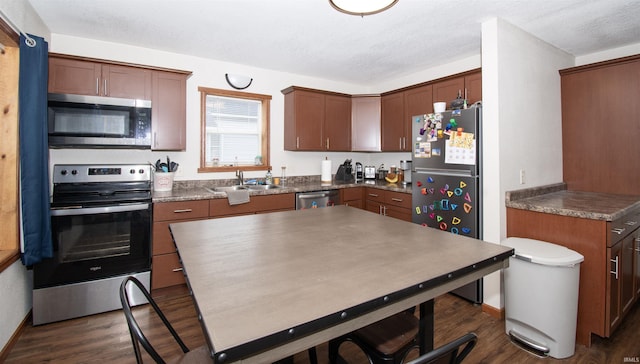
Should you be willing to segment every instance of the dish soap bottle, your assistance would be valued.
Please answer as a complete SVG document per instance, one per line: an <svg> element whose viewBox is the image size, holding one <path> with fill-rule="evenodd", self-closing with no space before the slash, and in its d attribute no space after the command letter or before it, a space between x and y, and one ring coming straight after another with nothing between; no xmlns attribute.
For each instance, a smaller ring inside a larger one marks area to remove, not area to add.
<svg viewBox="0 0 640 364"><path fill-rule="evenodd" d="M269 167L267 174L266 172L265 183L267 185L272 185L273 181L272 173L270 168Z"/></svg>

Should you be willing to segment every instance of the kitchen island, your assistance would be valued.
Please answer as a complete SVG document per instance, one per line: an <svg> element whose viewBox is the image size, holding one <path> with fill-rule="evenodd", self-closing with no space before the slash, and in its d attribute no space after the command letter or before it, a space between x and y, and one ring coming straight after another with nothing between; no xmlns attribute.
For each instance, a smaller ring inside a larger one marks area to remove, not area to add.
<svg viewBox="0 0 640 364"><path fill-rule="evenodd" d="M170 224L170 226L212 355L217 363L228 362L267 363L289 356L417 305L421 306L422 328L421 350L431 350L433 345L433 298L506 266L512 249L390 218L345 206L331 208L290 211Z"/></svg>
<svg viewBox="0 0 640 364"><path fill-rule="evenodd" d="M640 212L640 196L621 195L567 190L564 183L516 191L506 192L507 220L507 237L524 237L545 241L564 246L578 252L584 256L584 261L581 265L580 278L576 342L590 347L592 333L602 337L610 337L640 296Z"/></svg>

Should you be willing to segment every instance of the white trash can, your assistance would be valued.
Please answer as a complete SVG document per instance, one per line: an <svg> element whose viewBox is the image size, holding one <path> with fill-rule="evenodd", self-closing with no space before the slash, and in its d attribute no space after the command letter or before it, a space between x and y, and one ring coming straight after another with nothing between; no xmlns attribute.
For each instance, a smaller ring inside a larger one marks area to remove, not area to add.
<svg viewBox="0 0 640 364"><path fill-rule="evenodd" d="M505 319L506 333L514 343L540 356L549 356L559 359L570 357L575 353L575 346L580 264L584 259L582 255L563 246L526 238L506 238L501 245L514 248L515 256L510 258L509 267L504 270L505 310Z"/></svg>

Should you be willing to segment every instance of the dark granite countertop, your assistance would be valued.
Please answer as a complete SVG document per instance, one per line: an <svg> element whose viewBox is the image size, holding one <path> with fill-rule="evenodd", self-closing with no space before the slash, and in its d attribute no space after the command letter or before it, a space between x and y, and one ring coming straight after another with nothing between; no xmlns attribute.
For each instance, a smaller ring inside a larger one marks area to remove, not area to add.
<svg viewBox="0 0 640 364"><path fill-rule="evenodd" d="M640 196L621 195L613 194L567 190L564 183L555 184L527 189L506 192L506 206L511 208L589 219L611 221L615 220L627 214L640 209Z"/></svg>
<svg viewBox="0 0 640 364"><path fill-rule="evenodd" d="M404 186L400 183L396 184L391 184L384 181L368 180L364 182L354 183L349 183L334 181L331 183L321 183L319 179L309 178L300 178L278 188L266 190L251 190L249 195L266 195L324 190L349 188L356 187L370 187L404 193L411 193L411 185ZM172 191L164 192L153 191L153 202L167 202L210 199L227 198L226 193L222 192L211 192L206 188L213 188L231 184L225 184L226 181L206 180L201 181L177 181L174 185Z"/></svg>

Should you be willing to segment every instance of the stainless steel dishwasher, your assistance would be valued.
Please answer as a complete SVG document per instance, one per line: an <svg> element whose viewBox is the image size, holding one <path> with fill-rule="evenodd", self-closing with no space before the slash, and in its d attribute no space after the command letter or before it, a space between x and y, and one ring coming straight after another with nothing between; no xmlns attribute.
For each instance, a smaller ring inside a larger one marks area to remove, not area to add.
<svg viewBox="0 0 640 364"><path fill-rule="evenodd" d="M321 191L304 192L296 193L296 209L298 210L302 209L319 208L330 207L338 204L339 200L339 190L319 190Z"/></svg>

